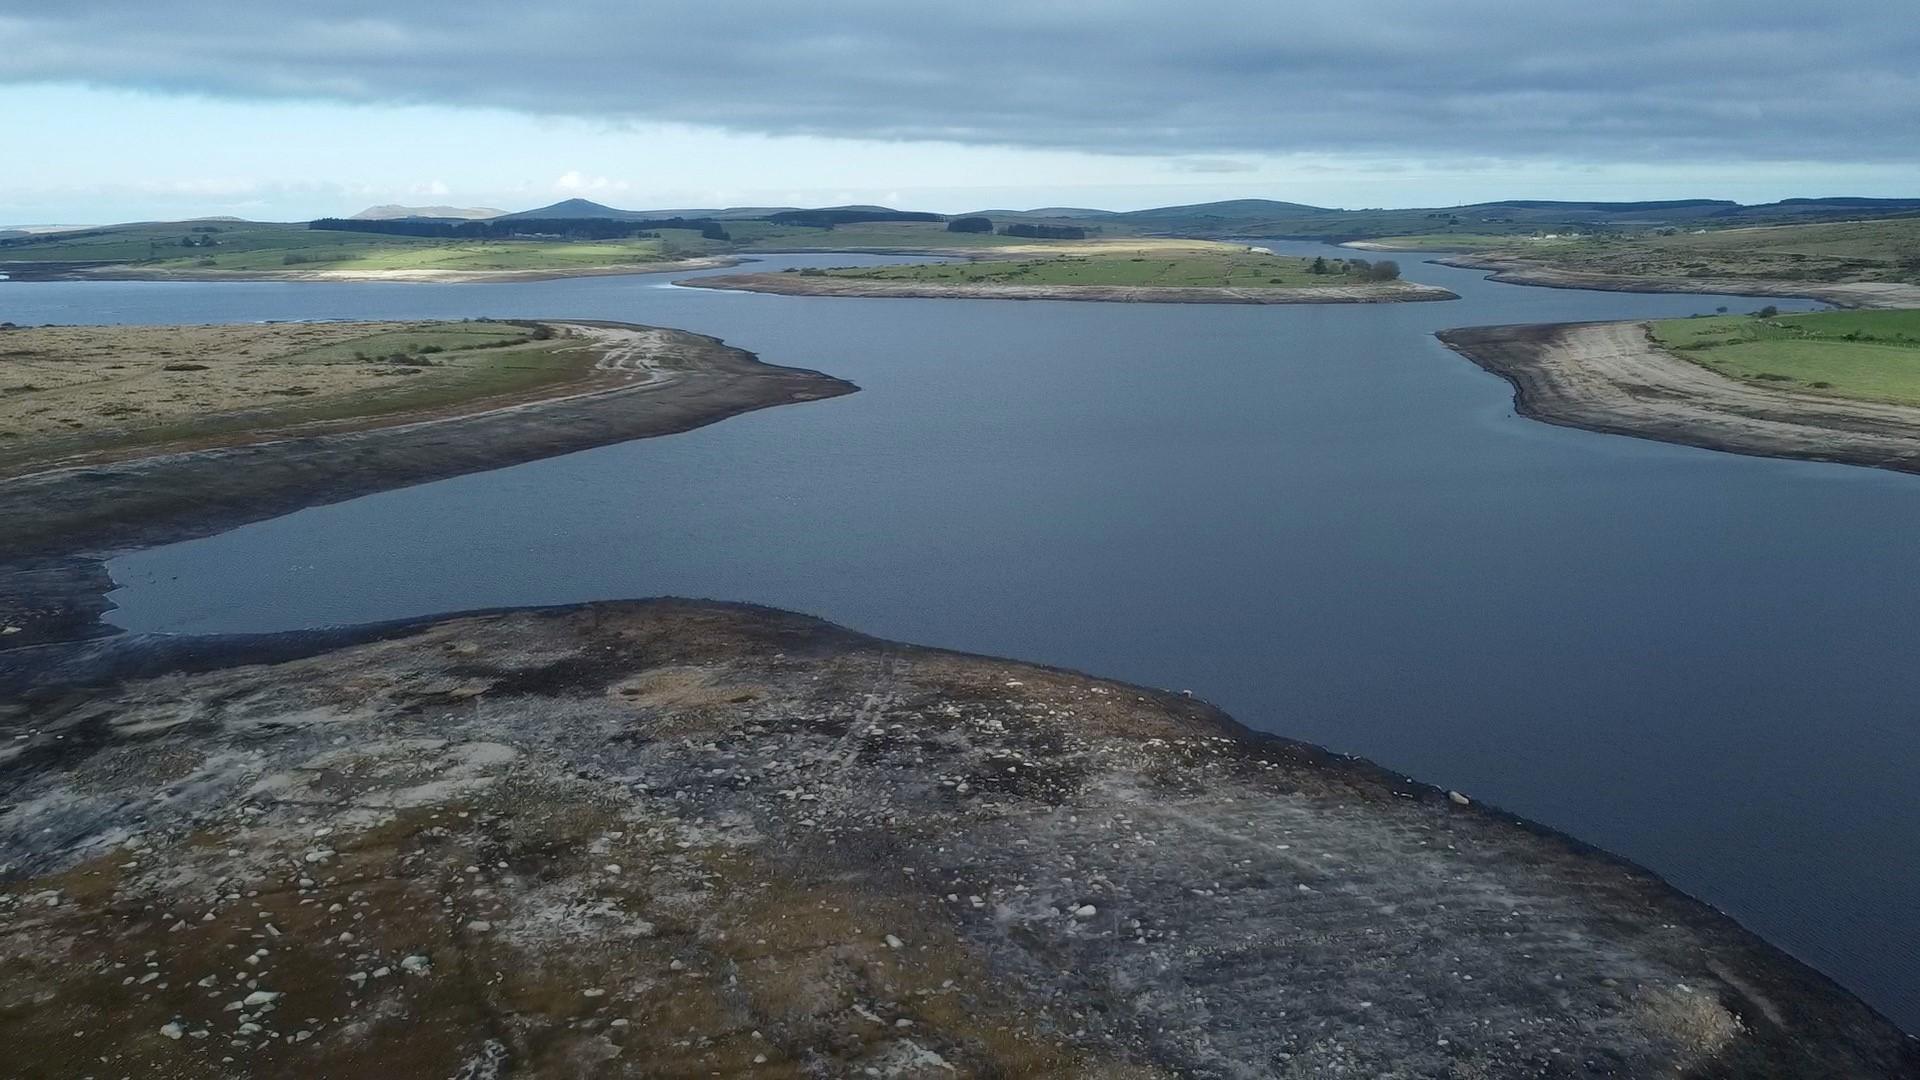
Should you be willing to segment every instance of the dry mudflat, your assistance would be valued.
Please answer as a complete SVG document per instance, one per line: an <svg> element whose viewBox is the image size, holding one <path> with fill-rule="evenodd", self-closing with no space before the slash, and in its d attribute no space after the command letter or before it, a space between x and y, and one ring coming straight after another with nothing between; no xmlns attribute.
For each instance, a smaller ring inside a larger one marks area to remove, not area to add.
<svg viewBox="0 0 1920 1080"><path fill-rule="evenodd" d="M1478 804L1306 746L1253 736L1196 699L1028 665L900 646L766 609L659 600L443 619L402 626L248 639L120 640L0 655L0 1029L10 1075L179 1077L822 1076L939 1077L1894 1077L1920 1074L1916 1045L1839 988L1641 870Z"/></svg>
<svg viewBox="0 0 1920 1080"><path fill-rule="evenodd" d="M1442 331L1440 341L1514 385L1516 410L1524 416L1562 425L1747 454L1851 463L1920 473L1920 407L1862 401L1761 386L1731 379L1665 351L1651 339L1646 323L1594 323L1481 327Z"/></svg>

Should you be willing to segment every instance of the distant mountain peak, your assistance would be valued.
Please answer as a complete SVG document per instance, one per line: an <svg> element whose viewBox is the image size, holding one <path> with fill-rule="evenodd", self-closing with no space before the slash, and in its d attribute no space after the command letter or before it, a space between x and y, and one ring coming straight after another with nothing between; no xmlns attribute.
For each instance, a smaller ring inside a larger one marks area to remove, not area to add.
<svg viewBox="0 0 1920 1080"><path fill-rule="evenodd" d="M446 206L407 206L395 204L384 204L371 207L352 215L350 220L393 220L409 218L441 218L467 220L483 220L503 216L508 212L503 210L483 207L475 208L465 208Z"/></svg>

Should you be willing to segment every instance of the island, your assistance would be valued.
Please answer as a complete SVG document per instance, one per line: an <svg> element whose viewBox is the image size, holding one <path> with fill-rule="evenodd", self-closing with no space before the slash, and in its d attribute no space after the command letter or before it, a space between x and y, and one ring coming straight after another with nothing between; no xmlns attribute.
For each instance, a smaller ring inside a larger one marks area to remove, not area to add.
<svg viewBox="0 0 1920 1080"><path fill-rule="evenodd" d="M1025 664L881 642L797 614L666 599L507 612L251 638L135 639L0 655L0 1036L21 1075L64 1074L78 1061L106 1076L570 1076L589 1063L662 1075L1104 1076L1579 1076L1691 1077L1914 1076L1920 1046L1834 984L1648 872L1486 805L1311 746L1251 733L1195 697Z"/></svg>
<svg viewBox="0 0 1920 1080"><path fill-rule="evenodd" d="M1015 259L996 257L960 262L705 276L675 282L684 286L812 296L1252 304L1369 303L1453 300L1459 297L1448 290L1399 280L1399 267L1390 261L1306 259L1277 256L1263 249L1206 242L1175 242L1148 247L1117 241L1050 252L1042 257Z"/></svg>
<svg viewBox="0 0 1920 1080"><path fill-rule="evenodd" d="M1766 308L1755 314L1637 323L1599 323L1482 327L1441 331L1441 342L1514 385L1516 410L1522 415L1562 425L1741 453L1850 463L1920 473L1920 310L1828 312L1785 316Z"/></svg>

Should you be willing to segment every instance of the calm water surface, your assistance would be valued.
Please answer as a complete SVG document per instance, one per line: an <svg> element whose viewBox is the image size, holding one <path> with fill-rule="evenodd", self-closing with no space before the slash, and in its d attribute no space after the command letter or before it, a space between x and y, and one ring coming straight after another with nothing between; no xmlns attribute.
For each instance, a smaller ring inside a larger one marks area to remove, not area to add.
<svg viewBox="0 0 1920 1080"><path fill-rule="evenodd" d="M1437 345L1432 330L1471 324L1680 315L1761 301L1527 289L1408 261L1410 278L1454 288L1462 302L1367 306L1240 307L797 298L678 289L653 276L507 285L0 283L0 321L165 322L492 316L598 317L673 325L718 335L773 362L820 368L860 383L860 395L753 414L694 431L366 497L114 560L116 622L133 630L193 633L286 629L484 607L668 594L747 600L806 611L885 637L1059 664L1206 696L1253 726L1332 745L1512 809L1643 862L1829 973L1910 1028L1920 1030L1920 679L1912 657L1920 636L1920 478L1840 466L1758 460L1556 428L1513 417L1507 387ZM863 261L818 256L769 259L770 267Z"/></svg>

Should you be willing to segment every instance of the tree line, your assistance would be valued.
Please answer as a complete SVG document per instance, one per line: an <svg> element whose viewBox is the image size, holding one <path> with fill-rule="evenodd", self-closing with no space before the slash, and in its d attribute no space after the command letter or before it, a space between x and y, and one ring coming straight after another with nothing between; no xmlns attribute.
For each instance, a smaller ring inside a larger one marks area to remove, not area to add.
<svg viewBox="0 0 1920 1080"><path fill-rule="evenodd" d="M780 211L768 215L763 219L776 224L805 226L831 229L837 225L867 222L939 222L945 220L942 215L933 213L885 210L867 210L851 208Z"/></svg>
<svg viewBox="0 0 1920 1080"><path fill-rule="evenodd" d="M1358 277L1374 281L1393 281L1400 277L1401 269L1398 263L1392 260L1371 261L1360 258L1330 261L1323 257L1316 257L1310 267L1310 272L1317 275L1334 274Z"/></svg>

